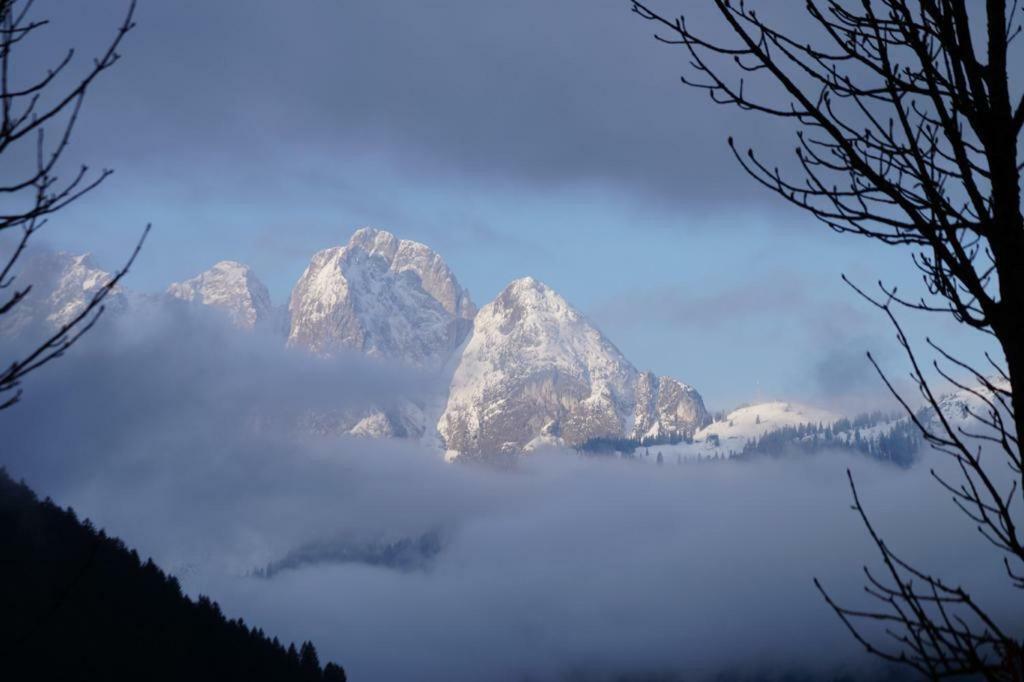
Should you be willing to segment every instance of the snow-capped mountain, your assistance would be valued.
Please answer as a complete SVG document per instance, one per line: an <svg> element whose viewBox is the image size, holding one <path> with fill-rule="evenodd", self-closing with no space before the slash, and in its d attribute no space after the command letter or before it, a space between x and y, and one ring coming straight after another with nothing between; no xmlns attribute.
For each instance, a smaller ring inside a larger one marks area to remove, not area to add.
<svg viewBox="0 0 1024 682"><path fill-rule="evenodd" d="M291 322L288 344L322 355L329 355L344 349L354 349L373 357L395 360L424 368L441 368L468 334L476 309L469 296L439 255L423 244L398 238L382 230L364 228L357 231L345 246L329 248L316 254L293 290L289 306Z"/></svg>
<svg viewBox="0 0 1024 682"><path fill-rule="evenodd" d="M112 279L112 274L94 266L89 254L70 256L66 254L58 254L59 258L65 258L65 264L48 301L53 310L46 318L55 328L69 322L84 309L93 296ZM104 305L109 309L124 305L123 295L114 292L105 299Z"/></svg>
<svg viewBox="0 0 1024 682"><path fill-rule="evenodd" d="M452 379L447 403L437 428L450 453L474 455L528 450L542 443L559 443L576 446L598 439L625 439L649 436L668 437L694 432L708 417L698 393L675 380L640 373L587 319L550 288L529 276L512 282L493 302L483 307L474 319L473 332L463 351Z"/></svg>
<svg viewBox="0 0 1024 682"><path fill-rule="evenodd" d="M515 281L479 312L441 257L425 245L367 227L356 231L346 245L318 252L293 290L287 344L326 356L350 349L384 361L412 365L436 378L437 390L416 396L396 396L373 406L336 413L309 412L300 420L302 429L316 433L423 439L449 451L450 456L524 452L546 444L629 453L648 445L670 459L725 457L750 452L750 445L777 440L783 434L795 442L828 438L827 446L872 443L895 433L896 422L876 419L861 423L821 409L790 402L769 402L745 406L712 423L698 391L674 379L639 371L596 327L552 289L530 277ZM41 323L55 328L75 315L111 276L85 256L40 251L27 260L21 278L33 284L32 294L3 323L7 333ZM199 276L168 286L167 296L221 311L240 329L252 329L271 321L274 328L284 327L265 287L245 264L223 260ZM962 391L943 398L941 410L952 422L963 423L983 402ZM116 311L139 313L159 303L158 298L117 289L106 302Z"/></svg>
<svg viewBox="0 0 1024 682"><path fill-rule="evenodd" d="M168 295L187 302L205 305L223 311L235 326L245 329L252 329L259 325L270 323L276 319L267 288L252 272L249 267L234 261L220 261L208 270L188 280L171 284L166 291Z"/></svg>
<svg viewBox="0 0 1024 682"><path fill-rule="evenodd" d="M955 429L971 424L970 432L976 433L988 431L980 428L979 418L992 422L992 407L996 408L1004 420L1011 421L999 398L988 388L978 382L971 388L974 390L959 389L938 399L938 407L946 421ZM989 382L998 389L1009 390L1009 382L1001 376L988 377ZM943 429L938 418L933 411L928 418L936 430Z"/></svg>
<svg viewBox="0 0 1024 682"><path fill-rule="evenodd" d="M37 251L29 254L15 280L15 288L31 285L30 293L4 317L2 330L4 334L16 335L36 325L43 325L46 329L54 330L69 322L82 311L95 294L112 279L112 274L95 266L89 254L74 255L63 252ZM126 295L118 288L111 292L104 301L106 310L120 310L126 306Z"/></svg>

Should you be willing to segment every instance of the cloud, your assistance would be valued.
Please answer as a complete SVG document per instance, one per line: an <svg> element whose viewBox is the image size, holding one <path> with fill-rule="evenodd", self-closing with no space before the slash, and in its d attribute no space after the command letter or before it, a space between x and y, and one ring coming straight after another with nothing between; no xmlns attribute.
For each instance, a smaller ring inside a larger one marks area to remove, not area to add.
<svg viewBox="0 0 1024 682"><path fill-rule="evenodd" d="M156 310L150 319L112 317L75 352L35 376L21 405L0 415L6 442L0 462L43 494L69 505L180 576L189 593L210 593L229 612L286 640L314 639L323 657L344 662L353 679L633 679L735 675L739 679L771 679L790 672L877 674L813 589L810 578L820 576L839 599L862 605L860 563L874 560L873 548L850 509L843 470L851 466L878 525L907 558L973 587L984 604L1001 609L1002 568L927 475L926 465L905 471L835 454L809 459L657 467L618 460L584 459L563 451L542 452L508 471L443 463L436 452L418 443L311 437L259 416L368 405L389 395L429 392L430 379L349 357L327 364L284 351L271 340L238 334L178 309ZM359 549L433 535L438 546L407 566L371 561ZM268 579L252 571L307 550L305 561L286 562Z"/></svg>
<svg viewBox="0 0 1024 682"><path fill-rule="evenodd" d="M148 181L179 184L196 193L246 192L252 197L339 164L381 158L412 176L486 179L545 188L603 182L674 203L702 204L711 199L766 196L740 171L724 142L731 133L742 141L756 141L772 157L790 157L793 144L772 121L715 105L697 91L684 89L677 80L686 65L684 51L663 46L652 39L653 26L630 13L628 2L528 2L485 7L472 2L310 3L301 8L260 0L241 8L231 3L147 3L138 8L138 29L124 45L125 60L99 85L81 129L82 150ZM46 44L77 46L82 54L94 53L116 24L125 3L109 1L87 9L65 1L55 6ZM43 48L30 64L46 64Z"/></svg>
<svg viewBox="0 0 1024 682"><path fill-rule="evenodd" d="M887 405L893 409L898 407L866 357L866 350L872 348L872 341L878 347L877 339L855 338L822 350L820 356L809 370L815 382L817 395L832 406L841 407L845 413L866 412ZM885 358L892 354L884 352L888 346L881 345ZM900 386L904 388L901 375Z"/></svg>
<svg viewBox="0 0 1024 682"><path fill-rule="evenodd" d="M849 292L808 275L776 270L731 280L720 287L697 291L678 285L631 290L608 299L590 311L604 328L626 334L641 329L640 342L647 343L661 332L679 340L679 347L728 348L733 350L697 383L698 387L721 385L729 373L740 374L737 384L747 393L756 381L767 374L773 390L787 392L773 397L804 400L847 414L899 407L864 355L870 349L902 389L906 389L899 355L894 352L887 321ZM684 370L692 374L704 370L704 365L693 362L689 354L682 352ZM773 374L784 357L788 364L777 377ZM765 399L751 396L745 400Z"/></svg>
<svg viewBox="0 0 1024 682"><path fill-rule="evenodd" d="M655 324L673 328L691 329L698 326L706 329L730 325L738 321L747 321L753 318L790 317L794 315L805 316L807 308L817 303L806 278L786 273L772 273L756 279L730 283L717 291L696 292L674 285L631 291L613 297L594 310L595 317L613 324Z"/></svg>

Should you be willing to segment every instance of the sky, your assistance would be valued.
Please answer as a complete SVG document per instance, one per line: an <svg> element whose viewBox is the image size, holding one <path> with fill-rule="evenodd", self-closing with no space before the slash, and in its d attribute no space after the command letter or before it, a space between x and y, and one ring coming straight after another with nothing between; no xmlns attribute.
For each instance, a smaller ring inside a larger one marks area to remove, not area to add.
<svg viewBox="0 0 1024 682"><path fill-rule="evenodd" d="M725 145L729 135L770 158L789 158L793 134L772 121L714 105L703 93L681 87L682 52L653 41L651 25L630 13L626 0L490 3L444 0L368 3L340 0L221 2L142 0L120 63L95 84L67 158L117 170L107 182L48 226L44 240L57 249L92 252L100 265L112 269L123 260L146 222L155 227L127 286L157 292L226 258L249 264L281 304L316 250L344 243L358 226L372 225L427 244L438 250L481 306L515 278L530 274L553 287L592 319L638 367L676 377L697 387L714 410L766 398L803 400L852 409L886 400L863 355L867 349L884 356L896 352L887 323L839 280L844 272L867 286L879 278L913 289L920 286L905 254L850 236L834 235L745 176ZM98 51L127 7L123 0L54 0L46 40L31 47L25 72L54 60L59 45L76 46L80 58ZM913 321L915 333L935 330L929 321Z"/></svg>

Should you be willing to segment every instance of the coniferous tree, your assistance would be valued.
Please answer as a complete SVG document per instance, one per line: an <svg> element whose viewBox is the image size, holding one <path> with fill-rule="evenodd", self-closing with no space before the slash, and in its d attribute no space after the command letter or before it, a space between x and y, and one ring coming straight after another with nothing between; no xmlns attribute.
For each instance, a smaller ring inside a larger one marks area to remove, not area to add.
<svg viewBox="0 0 1024 682"><path fill-rule="evenodd" d="M324 682L347 682L347 677L344 669L333 663L329 663L324 667L323 676Z"/></svg>
<svg viewBox="0 0 1024 682"><path fill-rule="evenodd" d="M316 650L312 642L307 641L302 644L300 651L300 666L304 678L310 680L316 680L320 679L321 668Z"/></svg>
<svg viewBox="0 0 1024 682"><path fill-rule="evenodd" d="M241 620L226 620L217 603L202 595L194 601L183 595L178 581L164 573L151 559L141 562L138 554L87 521L79 521L73 511L61 509L49 501L40 502L26 486L15 483L0 469L0 614L0 680L59 679L112 682L123 680L202 680L260 682L310 681L327 679L312 644L304 645L301 659L293 644L287 650ZM333 665L331 679L344 679L343 671Z"/></svg>

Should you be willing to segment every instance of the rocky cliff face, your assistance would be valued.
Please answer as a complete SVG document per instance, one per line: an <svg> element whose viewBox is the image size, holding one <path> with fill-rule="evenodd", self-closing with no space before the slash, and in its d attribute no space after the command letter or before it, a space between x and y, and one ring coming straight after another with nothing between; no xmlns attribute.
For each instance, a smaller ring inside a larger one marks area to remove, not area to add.
<svg viewBox="0 0 1024 682"><path fill-rule="evenodd" d="M345 246L329 248L316 254L292 292L289 308L291 322L288 343L318 354L329 355L347 349L424 368L441 368L465 338L477 309L439 255L424 245L376 229L364 228L357 231Z"/></svg>
<svg viewBox="0 0 1024 682"><path fill-rule="evenodd" d="M675 379L638 371L598 329L552 289L530 277L515 281L479 312L442 258L427 246L366 227L355 232L347 244L317 252L293 290L289 304L288 344L326 357L347 350L425 370L438 379L438 394L411 400L399 395L390 403L350 413L308 414L303 423L309 430L326 434L351 434L373 437L437 438L452 452L473 455L523 452L547 443L577 447L596 440L667 441L688 436L709 421L700 394ZM111 275L93 266L86 255L42 254L26 271L26 280L35 283L34 298L5 323L7 332L36 319L54 327L71 318ZM272 305L267 289L245 264L223 260L199 276L168 286L168 296L223 312L236 327L248 330L269 324L276 330L282 316ZM108 307L125 310L128 295L119 291L108 299ZM159 300L136 295L131 306L137 313Z"/></svg>
<svg viewBox="0 0 1024 682"><path fill-rule="evenodd" d="M641 373L582 315L546 285L528 277L513 282L477 315L472 333L453 376L447 404L437 428L449 451L472 455L519 452L547 442L578 446L596 439L665 438L690 434L708 418L697 392L674 380Z"/></svg>
<svg viewBox="0 0 1024 682"><path fill-rule="evenodd" d="M69 322L84 309L93 296L112 279L111 273L96 267L89 254L73 255L62 252L38 251L25 258L13 286L20 288L31 284L32 289L27 296L0 320L3 326L0 332L11 335L17 334L39 325L50 332ZM118 288L105 298L104 306L109 313L123 310L128 303L125 293Z"/></svg>
<svg viewBox="0 0 1024 682"><path fill-rule="evenodd" d="M248 266L232 261L220 261L204 273L185 281L171 284L167 290L167 295L192 303L206 305L224 312L235 326L244 329L252 329L259 325L269 324L275 321L276 317L267 288L252 272Z"/></svg>
<svg viewBox="0 0 1024 682"><path fill-rule="evenodd" d="M696 430L708 422L709 417L700 395L695 389L671 377L659 377L650 372L643 372L637 382L635 416L634 428L630 437L641 442L692 436Z"/></svg>

